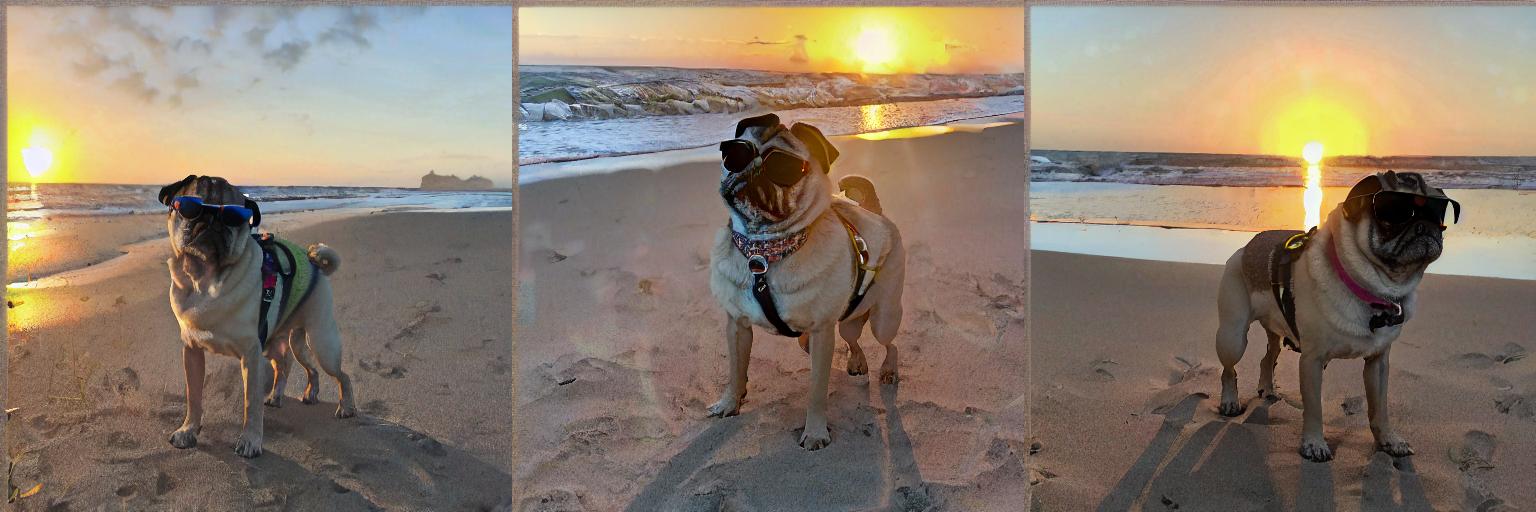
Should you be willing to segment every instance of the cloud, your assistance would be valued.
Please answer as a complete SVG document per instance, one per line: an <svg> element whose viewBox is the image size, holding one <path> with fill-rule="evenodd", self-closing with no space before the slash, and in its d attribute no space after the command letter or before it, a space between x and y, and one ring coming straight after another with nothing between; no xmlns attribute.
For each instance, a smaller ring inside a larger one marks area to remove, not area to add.
<svg viewBox="0 0 1536 512"><path fill-rule="evenodd" d="M148 83L145 71L134 71L114 81L111 87L116 90L122 91L147 103L152 103L160 94L160 90Z"/></svg>
<svg viewBox="0 0 1536 512"><path fill-rule="evenodd" d="M279 48L263 53L263 59L267 62L276 66L284 71L289 71L300 63L308 52L311 45L307 40L285 42Z"/></svg>
<svg viewBox="0 0 1536 512"><path fill-rule="evenodd" d="M366 33L379 27L377 16L371 9L352 7L346 9L334 25L319 35L317 40L322 43L348 42L365 49L371 48L371 42L366 38Z"/></svg>

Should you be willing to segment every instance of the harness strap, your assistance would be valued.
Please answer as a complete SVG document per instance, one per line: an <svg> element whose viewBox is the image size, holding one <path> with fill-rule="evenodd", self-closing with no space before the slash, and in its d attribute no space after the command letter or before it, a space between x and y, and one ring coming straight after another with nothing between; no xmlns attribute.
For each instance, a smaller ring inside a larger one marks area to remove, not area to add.
<svg viewBox="0 0 1536 512"><path fill-rule="evenodd" d="M754 298L759 304L765 317L780 335L790 337L800 337L801 333L793 329L780 317L770 289L767 273L768 262L762 255L756 255L749 258L748 265L753 277L752 293Z"/></svg>
<svg viewBox="0 0 1536 512"><path fill-rule="evenodd" d="M272 315L273 303L277 303L276 322L280 323L284 320L282 316L292 298L294 278L298 268L298 260L289 248L283 243L277 241L270 233L252 235L259 245L263 253L263 283L258 323L258 335L261 347L265 349L269 335L269 325L268 320ZM281 299L276 298L276 283L279 278L283 282L283 293ZM276 254L280 251L288 265L286 272L276 259ZM317 277L315 272L310 272L310 286L306 287L305 294L307 295ZM270 274L266 272L268 268L272 269ZM305 263L311 263L306 258Z"/></svg>
<svg viewBox="0 0 1536 512"><path fill-rule="evenodd" d="M853 263L855 278L853 292L848 305L839 320L844 320L855 311L862 301L879 270L878 266L868 266L870 257L866 241L859 234L855 226L834 209L833 211L848 233L850 242L854 255Z"/></svg>
<svg viewBox="0 0 1536 512"><path fill-rule="evenodd" d="M1284 338L1284 342L1288 348L1298 351L1299 333L1296 322L1295 298L1292 280L1292 265L1306 248L1317 227L1313 228L1305 233L1298 233L1288 238L1271 252L1270 268L1272 292L1294 340L1289 337Z"/></svg>

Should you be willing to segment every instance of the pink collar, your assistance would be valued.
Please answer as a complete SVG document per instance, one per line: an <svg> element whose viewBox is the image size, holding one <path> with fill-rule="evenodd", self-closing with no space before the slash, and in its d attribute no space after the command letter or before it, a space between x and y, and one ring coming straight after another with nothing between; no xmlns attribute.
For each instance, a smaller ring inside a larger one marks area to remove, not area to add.
<svg viewBox="0 0 1536 512"><path fill-rule="evenodd" d="M1367 303L1374 309L1385 310L1390 316L1401 317L1402 313L1402 308L1400 304L1382 298L1371 293L1350 276L1342 264L1336 249L1336 240L1331 236L1328 250L1328 254L1331 265L1337 276L1356 297Z"/></svg>

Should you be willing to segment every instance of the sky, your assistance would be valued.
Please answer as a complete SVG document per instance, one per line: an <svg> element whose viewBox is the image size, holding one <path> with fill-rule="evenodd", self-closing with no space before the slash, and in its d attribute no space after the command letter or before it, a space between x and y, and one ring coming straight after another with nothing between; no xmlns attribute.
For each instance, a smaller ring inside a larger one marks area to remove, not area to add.
<svg viewBox="0 0 1536 512"><path fill-rule="evenodd" d="M39 152L23 155L24 148L46 148L53 163L38 182L164 184L191 173L221 175L238 185L416 186L425 172L486 176L501 186L510 186L512 175L512 12L510 7L7 7L8 180L21 183L31 178L24 164L43 162Z"/></svg>
<svg viewBox="0 0 1536 512"><path fill-rule="evenodd" d="M639 8L578 7L533 7L519 10L519 63L745 69L796 72L905 73L1022 73L1024 69L1024 8L868 8L649 7Z"/></svg>
<svg viewBox="0 0 1536 512"><path fill-rule="evenodd" d="M1536 155L1536 6L1146 6L1049 6L1031 8L1030 17L1031 145L1041 149L1299 154L1306 141L1322 141L1328 155Z"/></svg>

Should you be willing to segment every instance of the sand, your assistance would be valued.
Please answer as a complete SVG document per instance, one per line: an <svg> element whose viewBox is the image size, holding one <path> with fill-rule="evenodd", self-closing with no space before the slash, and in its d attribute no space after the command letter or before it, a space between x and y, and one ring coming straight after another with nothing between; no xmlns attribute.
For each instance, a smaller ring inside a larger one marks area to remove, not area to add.
<svg viewBox="0 0 1536 512"><path fill-rule="evenodd" d="M847 350L840 342L834 357L827 412L832 433L832 446L812 453L797 446L795 430L803 425L810 361L793 340L756 329L747 399L739 417L707 419L704 412L726 383L724 316L707 288L708 250L727 213L717 193L718 163L702 162L538 182L521 187L520 247L515 492L518 510L966 510L1020 510L1027 505L1028 392L1025 174L1016 155L1025 140L1023 126L1015 124L982 131L879 141L834 137L842 156L832 174L861 173L873 179L886 212L901 229L909 251L903 325L894 343L901 348L900 383L891 387L843 372ZM868 332L860 342L872 362L885 356Z"/></svg>
<svg viewBox="0 0 1536 512"><path fill-rule="evenodd" d="M321 404L306 407L296 400L303 381L291 382L283 408L266 410L264 455L246 460L234 455L231 445L240 425L241 389L236 359L210 355L205 424L196 449L174 450L167 435L180 424L185 404L177 326L168 306L167 244L163 239L129 245L127 255L66 274L68 285L8 290L10 341L7 407L17 408L5 423L6 448L14 464L10 487L26 490L41 483L38 494L17 501L18 509L137 509L476 510L508 505L511 428L503 413L511 408L510 305L511 212L387 213L360 216L321 212L271 215L268 226L280 235L302 242L323 241L339 251L344 262L332 280L344 345L344 369L354 378L360 415L343 421L332 417L337 389L332 381L321 386ZM163 224L163 217L125 216L115 224ZM102 247L115 240L82 240L83 246Z"/></svg>
<svg viewBox="0 0 1536 512"><path fill-rule="evenodd" d="M1032 261L1034 403L1033 426L1042 448L1030 463L1042 480L1034 492L1036 510L1494 510L1529 509L1536 498L1536 360L1519 356L1536 347L1536 318L1530 314L1536 291L1531 281L1428 275L1421 286L1421 307L1393 348L1389 395L1394 424L1418 454L1397 460L1375 451L1364 410L1361 360L1334 360L1326 370L1323 391L1325 435L1337 458L1326 464L1306 462L1299 455L1301 415L1295 352L1283 351L1276 375L1281 400L1271 403L1253 397L1265 339L1256 325L1237 373L1249 411L1231 420L1216 414L1220 367L1214 351L1215 297L1222 267L1215 265L1159 262L1036 251Z"/></svg>

